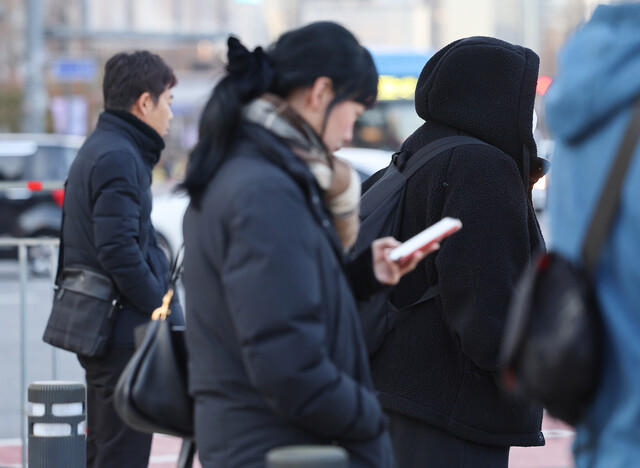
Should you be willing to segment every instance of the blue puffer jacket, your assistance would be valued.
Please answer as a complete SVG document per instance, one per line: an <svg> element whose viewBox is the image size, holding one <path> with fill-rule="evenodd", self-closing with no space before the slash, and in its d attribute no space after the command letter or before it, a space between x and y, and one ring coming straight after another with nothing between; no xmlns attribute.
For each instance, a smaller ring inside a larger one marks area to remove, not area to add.
<svg viewBox="0 0 640 468"><path fill-rule="evenodd" d="M569 40L560 56L559 74L547 93L547 116L557 142L550 184L551 241L553 248L577 260L589 221L630 116L632 102L640 93L640 3L613 6L599 6L591 20ZM637 146L622 189L618 214L609 236L602 249L596 275L596 294L602 310L606 343L604 369L599 390L586 419L579 425L574 450L578 467L604 467L611 468L637 466L640 459L640 337L640 178L640 145Z"/></svg>
<svg viewBox="0 0 640 468"><path fill-rule="evenodd" d="M156 241L156 235L150 219L152 200L150 188L153 167L158 161L165 143L157 132L129 113L108 111L100 115L96 129L86 140L70 170L64 202L64 264L84 266L110 276L122 294L123 308L116 319L111 342L112 346L134 346L133 328L149 320L152 311L160 305L168 284L168 261ZM175 323L183 323L184 319L178 300L172 302L170 320Z"/></svg>

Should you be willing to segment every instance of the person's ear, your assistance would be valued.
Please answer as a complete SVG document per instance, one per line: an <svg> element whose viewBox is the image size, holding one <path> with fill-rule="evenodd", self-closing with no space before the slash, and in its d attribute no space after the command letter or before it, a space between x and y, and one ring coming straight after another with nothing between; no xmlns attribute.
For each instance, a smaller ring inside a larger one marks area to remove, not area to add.
<svg viewBox="0 0 640 468"><path fill-rule="evenodd" d="M135 102L131 109L131 113L139 117L142 116L146 116L150 112L153 107L153 101L149 92L143 92L138 98Z"/></svg>
<svg viewBox="0 0 640 468"><path fill-rule="evenodd" d="M334 96L333 88L331 79L325 76L321 76L316 79L312 86L308 95L309 104L313 110L321 110L325 108L333 98Z"/></svg>

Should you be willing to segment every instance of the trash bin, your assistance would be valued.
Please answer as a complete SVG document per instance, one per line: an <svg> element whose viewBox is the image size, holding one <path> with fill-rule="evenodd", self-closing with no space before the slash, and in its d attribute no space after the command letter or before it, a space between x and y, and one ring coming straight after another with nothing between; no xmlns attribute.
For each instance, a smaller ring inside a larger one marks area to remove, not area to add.
<svg viewBox="0 0 640 468"><path fill-rule="evenodd" d="M312 445L302 445L298 446L288 446L276 448L269 451L266 456L266 462L267 468L348 468L349 464L349 459L347 451L341 447L334 446Z"/></svg>
<svg viewBox="0 0 640 468"><path fill-rule="evenodd" d="M84 468L86 464L85 428L86 410L86 389L83 383L59 381L32 382L28 388L28 463L30 468Z"/></svg>

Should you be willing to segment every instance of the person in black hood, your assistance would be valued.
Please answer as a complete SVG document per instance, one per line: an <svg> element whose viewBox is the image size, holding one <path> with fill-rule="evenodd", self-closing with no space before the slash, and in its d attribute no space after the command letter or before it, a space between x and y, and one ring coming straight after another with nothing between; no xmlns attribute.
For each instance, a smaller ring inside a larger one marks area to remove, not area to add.
<svg viewBox="0 0 640 468"><path fill-rule="evenodd" d="M408 182L400 238L404 241L447 215L462 220L461 231L442 241L441 249L404 277L392 293L391 300L398 308L414 303L430 285L439 284L441 294L417 307L388 334L381 348L370 357L373 379L383 407L390 417L392 441L399 467L507 467L510 445L543 446L542 408L507 400L498 385L498 358L508 305L517 278L534 253L545 247L531 199L532 186L547 168L537 156L532 124L539 58L533 51L491 37L472 37L453 42L435 54L423 68L415 93L416 111L425 122L402 145L412 154L439 138L457 135L470 135L491 145L471 144L449 149L425 164ZM364 191L380 178L379 172L365 183Z"/></svg>
<svg viewBox="0 0 640 468"><path fill-rule="evenodd" d="M106 62L103 86L105 111L99 117L96 129L88 136L72 165L68 178L63 211L64 218L61 252L64 266L79 266L109 276L118 290L122 306L115 319L106 355L98 357L77 356L86 373L87 387L87 466L99 468L144 467L148 465L152 436L129 428L117 415L113 406L113 391L121 373L134 351L134 327L150 320L153 310L160 306L168 285L168 260L158 245L150 217L152 204L151 191L152 169L159 160L171 118L171 89L177 81L171 68L158 56L147 51L139 51L132 53L118 53ZM184 319L180 305L176 298L171 305L170 322L183 325Z"/></svg>

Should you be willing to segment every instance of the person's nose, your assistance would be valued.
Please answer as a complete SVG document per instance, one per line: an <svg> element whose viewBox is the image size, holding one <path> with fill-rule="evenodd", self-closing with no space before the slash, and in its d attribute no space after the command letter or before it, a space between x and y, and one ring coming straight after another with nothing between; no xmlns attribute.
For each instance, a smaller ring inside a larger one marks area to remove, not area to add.
<svg viewBox="0 0 640 468"><path fill-rule="evenodd" d="M350 144L353 138L353 126L349 127L351 128L348 128L344 138L343 146Z"/></svg>

